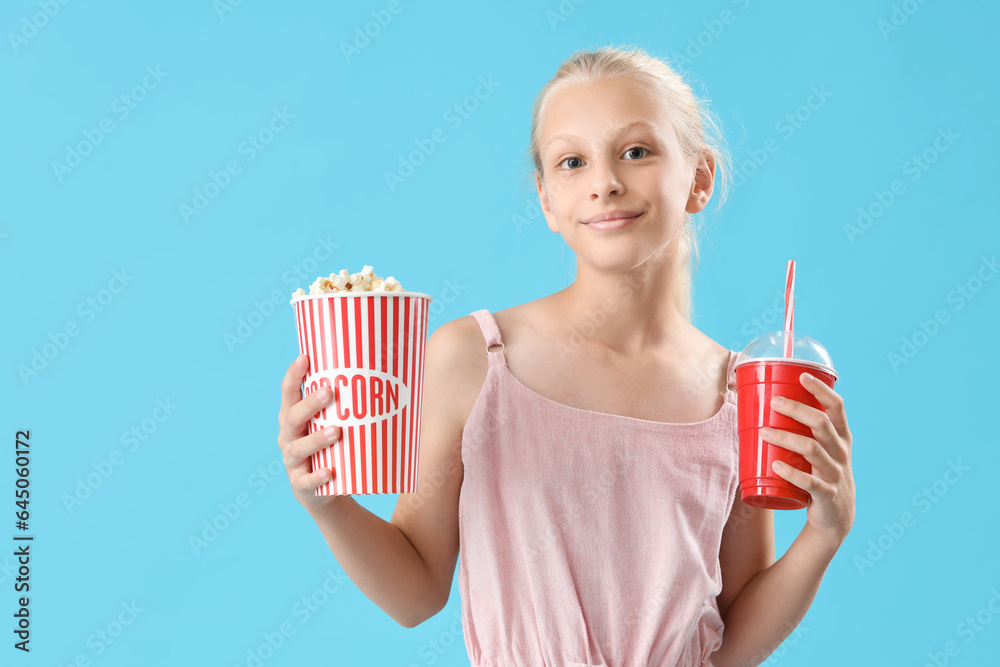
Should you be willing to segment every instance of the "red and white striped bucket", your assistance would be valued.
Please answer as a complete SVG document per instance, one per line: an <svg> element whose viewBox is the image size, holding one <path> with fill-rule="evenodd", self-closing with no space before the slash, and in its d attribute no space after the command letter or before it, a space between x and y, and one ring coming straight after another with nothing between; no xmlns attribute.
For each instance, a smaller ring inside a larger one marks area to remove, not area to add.
<svg viewBox="0 0 1000 667"><path fill-rule="evenodd" d="M335 399L310 419L308 430L312 434L332 424L342 428L341 437L331 446L311 456L311 470L327 467L336 471L333 479L315 489L318 496L357 494L412 493L417 490L423 368L430 296L412 292L344 292L300 297L293 300L301 353L309 357L309 366L302 389L304 398L324 386L332 387Z"/></svg>

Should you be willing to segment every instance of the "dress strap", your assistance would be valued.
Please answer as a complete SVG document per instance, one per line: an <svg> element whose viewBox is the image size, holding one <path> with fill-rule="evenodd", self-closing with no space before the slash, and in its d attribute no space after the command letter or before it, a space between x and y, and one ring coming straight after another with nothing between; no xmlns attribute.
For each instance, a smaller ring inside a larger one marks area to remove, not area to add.
<svg viewBox="0 0 1000 667"><path fill-rule="evenodd" d="M504 349L499 329L495 319L488 309L482 309L469 314L475 317L479 324L484 336L486 343L486 352L490 366L502 364L507 364L503 353Z"/></svg>
<svg viewBox="0 0 1000 667"><path fill-rule="evenodd" d="M742 354L743 353L730 350L730 357L727 370L727 376L728 388L732 391L736 391L736 377L734 365L738 361Z"/></svg>

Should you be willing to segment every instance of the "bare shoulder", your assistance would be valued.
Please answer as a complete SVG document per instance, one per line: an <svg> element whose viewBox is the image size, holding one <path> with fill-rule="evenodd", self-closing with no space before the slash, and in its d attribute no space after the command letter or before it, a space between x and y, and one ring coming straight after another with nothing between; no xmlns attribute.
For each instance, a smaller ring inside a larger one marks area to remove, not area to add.
<svg viewBox="0 0 1000 667"><path fill-rule="evenodd" d="M454 378L452 398L456 409L456 417L464 427L484 386L489 369L486 340L478 321L472 314L451 321L440 327L443 347L447 346L451 353L451 369ZM543 312L539 309L540 301L527 303L490 313L497 325L504 345L503 351L506 363L510 364L511 350L516 351L526 358L531 358L532 353L542 349L537 345L538 333L533 325L537 325Z"/></svg>
<svg viewBox="0 0 1000 667"><path fill-rule="evenodd" d="M698 329L695 325L691 324L687 333L686 337L694 348L708 355L714 355L718 357L729 355L729 349L725 346L717 342L709 336Z"/></svg>
<svg viewBox="0 0 1000 667"><path fill-rule="evenodd" d="M720 407L729 386L728 368L732 354L730 350L696 328L693 324L689 324L687 330L682 334L679 349L683 361L678 367L679 377L690 393L702 395L704 400L717 406L708 414L713 414Z"/></svg>
<svg viewBox="0 0 1000 667"><path fill-rule="evenodd" d="M485 380L488 369L485 340L478 322L474 316L468 315L444 323L434 331L428 343L428 353L438 357L437 363L442 364L442 375L448 376L448 402L451 407L451 417L459 428L463 429Z"/></svg>

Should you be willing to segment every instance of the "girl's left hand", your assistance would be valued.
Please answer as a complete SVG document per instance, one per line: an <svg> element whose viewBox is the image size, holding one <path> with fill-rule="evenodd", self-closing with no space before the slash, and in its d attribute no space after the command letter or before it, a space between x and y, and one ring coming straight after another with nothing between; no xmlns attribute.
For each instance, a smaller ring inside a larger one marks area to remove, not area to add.
<svg viewBox="0 0 1000 667"><path fill-rule="evenodd" d="M761 432L766 441L802 455L812 465L812 475L786 464L777 465L775 473L811 495L807 508L807 525L839 548L853 524L855 515L855 487L851 469L852 436L849 430L842 397L822 381L804 373L800 377L800 382L824 407L824 411L787 398L779 405L771 405L773 410L794 419L811 429L813 438L778 429L770 435Z"/></svg>

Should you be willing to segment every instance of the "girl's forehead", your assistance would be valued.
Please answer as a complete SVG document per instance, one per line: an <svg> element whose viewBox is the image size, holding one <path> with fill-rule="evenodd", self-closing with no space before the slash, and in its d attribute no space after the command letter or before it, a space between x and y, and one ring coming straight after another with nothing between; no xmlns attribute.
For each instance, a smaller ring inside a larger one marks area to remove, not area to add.
<svg viewBox="0 0 1000 667"><path fill-rule="evenodd" d="M620 76L591 82L576 82L562 85L551 91L542 108L539 120L540 134L556 135L565 131L576 133L573 128L580 131L623 127L635 121L644 121L662 132L669 131L671 122L662 102L647 86L629 77Z"/></svg>
<svg viewBox="0 0 1000 667"><path fill-rule="evenodd" d="M619 107L628 107L652 111L659 106L655 91L649 90L646 85L629 77L620 76L587 82L566 83L553 89L549 94L546 106L559 108L580 109L580 101L585 100L591 105L597 102L600 106Z"/></svg>
<svg viewBox="0 0 1000 667"><path fill-rule="evenodd" d="M655 134L672 143L675 130L663 102L641 84L617 77L589 83L572 83L553 90L543 107L539 116L538 135L542 150L555 149L565 140L613 139L620 133L633 130Z"/></svg>

